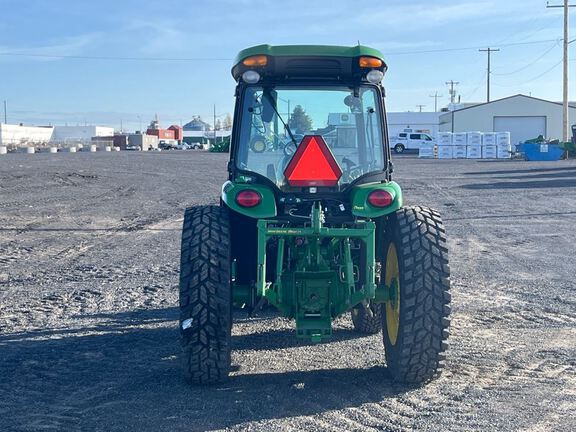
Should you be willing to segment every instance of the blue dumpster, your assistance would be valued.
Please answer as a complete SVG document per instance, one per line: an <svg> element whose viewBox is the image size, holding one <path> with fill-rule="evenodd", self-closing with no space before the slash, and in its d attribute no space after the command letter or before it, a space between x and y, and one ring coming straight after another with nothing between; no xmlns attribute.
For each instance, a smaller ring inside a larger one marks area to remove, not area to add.
<svg viewBox="0 0 576 432"><path fill-rule="evenodd" d="M565 150L557 144L551 144L544 142L542 143L523 143L518 145L518 150L525 155L526 160L531 161L553 161L560 160Z"/></svg>

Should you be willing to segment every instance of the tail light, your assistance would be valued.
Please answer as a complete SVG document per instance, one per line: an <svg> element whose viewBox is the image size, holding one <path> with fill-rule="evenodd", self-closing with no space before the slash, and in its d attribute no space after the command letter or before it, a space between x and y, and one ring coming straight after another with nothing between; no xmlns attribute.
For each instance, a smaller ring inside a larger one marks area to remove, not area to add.
<svg viewBox="0 0 576 432"><path fill-rule="evenodd" d="M241 191L237 194L235 199L237 204L243 207L249 208L257 206L261 202L262 198L259 192L249 189Z"/></svg>
<svg viewBox="0 0 576 432"><path fill-rule="evenodd" d="M379 68L383 66L383 62L381 59L373 57L360 57L359 60L359 66L362 68Z"/></svg>
<svg viewBox="0 0 576 432"><path fill-rule="evenodd" d="M375 190L369 194L367 200L369 204L375 207L381 208L386 207L392 204L394 200L393 195L387 191L383 190Z"/></svg>

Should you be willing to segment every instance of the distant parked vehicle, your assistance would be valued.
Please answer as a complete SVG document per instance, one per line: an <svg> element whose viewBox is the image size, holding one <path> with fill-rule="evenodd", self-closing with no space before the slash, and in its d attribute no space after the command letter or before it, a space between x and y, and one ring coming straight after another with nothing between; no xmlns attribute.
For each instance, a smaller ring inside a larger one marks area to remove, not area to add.
<svg viewBox="0 0 576 432"><path fill-rule="evenodd" d="M406 150L419 150L422 145L431 144L435 141L433 139L430 135L423 133L416 133L407 131L398 134L390 139L390 147L398 154L402 153Z"/></svg>
<svg viewBox="0 0 576 432"><path fill-rule="evenodd" d="M176 145L169 142L164 141L160 141L159 144L159 148L163 150L170 150L177 149L177 147Z"/></svg>
<svg viewBox="0 0 576 432"><path fill-rule="evenodd" d="M126 146L126 150L131 151L141 151L141 147L139 145L135 145L129 144Z"/></svg>

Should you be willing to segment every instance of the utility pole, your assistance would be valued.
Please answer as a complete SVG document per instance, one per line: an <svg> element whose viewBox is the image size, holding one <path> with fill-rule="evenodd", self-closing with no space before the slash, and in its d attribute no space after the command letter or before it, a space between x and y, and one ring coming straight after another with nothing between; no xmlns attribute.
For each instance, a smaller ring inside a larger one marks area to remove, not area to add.
<svg viewBox="0 0 576 432"><path fill-rule="evenodd" d="M4 123L7 124L7 102L6 100L2 101L4 102Z"/></svg>
<svg viewBox="0 0 576 432"><path fill-rule="evenodd" d="M480 52L487 52L487 102L490 102L490 86L491 64L491 53L500 51L500 49L494 49L489 47L486 49L479 49Z"/></svg>
<svg viewBox="0 0 576 432"><path fill-rule="evenodd" d="M214 119L214 145L216 145L217 134L216 133L216 105L214 104L213 110L214 109L213 113Z"/></svg>
<svg viewBox="0 0 576 432"><path fill-rule="evenodd" d="M442 97L442 95L438 95L438 94L437 90L434 95L429 95L429 97L434 98L435 102L434 109L435 112L439 111L437 109L437 102L439 97Z"/></svg>
<svg viewBox="0 0 576 432"><path fill-rule="evenodd" d="M456 92L454 87L460 83L452 80L450 81L445 83L446 85L450 85L450 91L449 89L450 99L450 103L453 104L454 104L456 95Z"/></svg>
<svg viewBox="0 0 576 432"><path fill-rule="evenodd" d="M568 39L568 13L569 7L575 7L576 5L569 5L568 0L564 0L563 5L549 5L547 2L547 8L557 8L561 7L564 8L564 20L563 43L563 116L562 139L564 142L568 141L569 133L569 119L568 96L568 44L570 43Z"/></svg>
<svg viewBox="0 0 576 432"><path fill-rule="evenodd" d="M426 106L427 105L417 105L415 106L419 108L419 112L422 112L422 108Z"/></svg>

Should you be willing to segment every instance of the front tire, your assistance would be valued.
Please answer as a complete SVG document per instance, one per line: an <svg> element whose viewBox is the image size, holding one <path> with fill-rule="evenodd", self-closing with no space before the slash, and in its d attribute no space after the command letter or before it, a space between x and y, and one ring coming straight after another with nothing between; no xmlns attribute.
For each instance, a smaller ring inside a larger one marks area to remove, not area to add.
<svg viewBox="0 0 576 432"><path fill-rule="evenodd" d="M402 144L396 144L394 147L394 149L395 153L399 154L404 153L405 149L405 146Z"/></svg>
<svg viewBox="0 0 576 432"><path fill-rule="evenodd" d="M351 314L354 330L359 333L366 334L376 334L381 330L382 326L383 313L381 304L371 303L367 306L370 308L370 312L367 311L365 306L361 304L357 305L351 310Z"/></svg>
<svg viewBox="0 0 576 432"><path fill-rule="evenodd" d="M445 230L438 212L425 207L407 207L399 210L388 218L381 257L381 262L385 285L392 286L390 300L384 305L382 325L387 366L393 379L399 382L421 384L430 380L440 373L443 367L449 329L450 299L450 274Z"/></svg>
<svg viewBox="0 0 576 432"><path fill-rule="evenodd" d="M182 236L180 278L180 336L185 377L194 384L208 384L221 382L227 379L231 364L231 334L232 318L230 274L230 246L229 213L225 207L213 206L199 206L188 208L185 212Z"/></svg>

